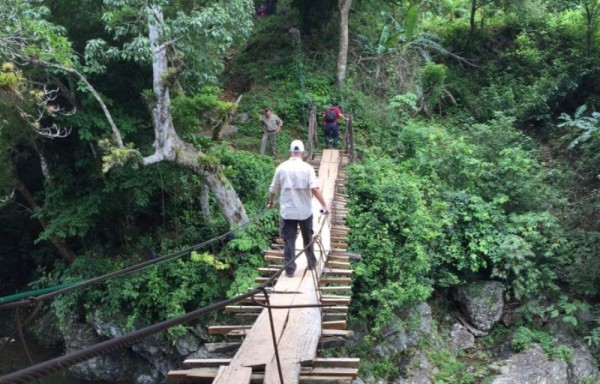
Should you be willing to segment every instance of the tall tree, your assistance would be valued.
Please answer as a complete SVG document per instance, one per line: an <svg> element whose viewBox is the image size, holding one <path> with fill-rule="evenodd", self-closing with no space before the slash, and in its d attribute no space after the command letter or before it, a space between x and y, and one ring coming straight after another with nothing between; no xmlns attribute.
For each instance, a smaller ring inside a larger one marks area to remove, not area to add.
<svg viewBox="0 0 600 384"><path fill-rule="evenodd" d="M340 23L339 26L340 30L338 59L337 64L337 83L339 88L341 89L345 80L347 65L348 43L348 17L352 2L352 0L339 0Z"/></svg>
<svg viewBox="0 0 600 384"><path fill-rule="evenodd" d="M45 21L48 11L44 6L27 2L13 1L11 6L1 8L0 18L7 26L0 34L0 56L12 59L24 64L44 65L49 71L61 71L75 77L98 101L113 131L111 139L113 151L111 156L107 156L109 169L111 159L124 157L140 158L143 165L149 165L161 161L171 161L200 175L213 193L227 221L233 225L241 225L249 220L239 198L219 166L203 160L204 154L192 145L182 140L175 130L170 110L170 88L182 78L191 90L215 79L217 74L222 70L225 53L236 43L247 37L252 29L252 0L213 1L200 5L194 2L178 3L176 8L166 1L118 0L105 0L106 11L103 16L107 29L113 36L115 42L122 42L121 47L113 46L101 39L95 39L88 42L85 54L85 63L81 64L71 48L70 42L64 37L64 30ZM152 64L152 97L148 97L153 119L154 133L154 153L144 157L136 150L124 144L121 134L102 98L82 73L105 72L108 59L133 60L141 64Z"/></svg>

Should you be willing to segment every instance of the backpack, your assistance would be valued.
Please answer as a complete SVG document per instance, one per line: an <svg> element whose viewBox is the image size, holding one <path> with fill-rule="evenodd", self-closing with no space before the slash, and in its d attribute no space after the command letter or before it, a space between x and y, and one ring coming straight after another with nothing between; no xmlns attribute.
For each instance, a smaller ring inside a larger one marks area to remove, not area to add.
<svg viewBox="0 0 600 384"><path fill-rule="evenodd" d="M334 123L337 117L337 112L334 108L330 108L326 110L325 114L325 118L324 118L326 123Z"/></svg>

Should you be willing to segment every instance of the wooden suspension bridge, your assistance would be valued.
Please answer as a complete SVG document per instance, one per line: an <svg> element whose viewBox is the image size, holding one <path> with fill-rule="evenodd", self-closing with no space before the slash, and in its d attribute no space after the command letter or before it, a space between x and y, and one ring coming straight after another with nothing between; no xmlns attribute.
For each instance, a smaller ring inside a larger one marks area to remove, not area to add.
<svg viewBox="0 0 600 384"><path fill-rule="evenodd" d="M229 384L262 383L284 384L303 383L337 383L350 384L357 375L360 361L355 358L321 358L317 356L319 347L334 347L344 343L352 335L352 331L346 330L347 311L350 300L352 269L349 261L354 256L347 253L347 235L350 229L345 226L346 207L345 182L345 167L348 163L348 158L343 152L336 150L324 150L321 155L314 156L313 164L317 169L321 191L326 201L331 203L330 215L324 216L319 213L320 204L313 198L313 227L317 232L320 228L319 243L313 248L319 262L315 270L308 270L306 258L303 254L297 259L297 270L293 277L279 276L267 297L261 294L226 308L240 324L209 327L209 335L220 335L239 341L207 344L207 349L214 352L237 351L231 359L189 359L183 362L188 369L169 372L167 379L171 382ZM282 239L277 239L270 250L265 251L264 256L267 266L259 269L260 276L255 282L263 284L284 265ZM297 236L296 251L301 251L303 247L302 236ZM263 306L267 301L271 310Z"/></svg>

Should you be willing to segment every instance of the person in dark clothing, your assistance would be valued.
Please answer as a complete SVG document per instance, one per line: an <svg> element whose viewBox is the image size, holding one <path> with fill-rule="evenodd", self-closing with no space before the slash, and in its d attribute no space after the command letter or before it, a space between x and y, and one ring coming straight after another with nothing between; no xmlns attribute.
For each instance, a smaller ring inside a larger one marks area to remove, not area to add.
<svg viewBox="0 0 600 384"><path fill-rule="evenodd" d="M322 115L322 119L324 123L324 135L326 148L330 146L330 141L331 139L333 148L337 148L338 141L339 137L339 118L349 121L347 117L343 115L337 103L333 103L332 106L323 111Z"/></svg>
<svg viewBox="0 0 600 384"><path fill-rule="evenodd" d="M269 15L275 15L276 13L276 9L277 1L275 0L266 0L266 6L265 4L266 10L266 14Z"/></svg>

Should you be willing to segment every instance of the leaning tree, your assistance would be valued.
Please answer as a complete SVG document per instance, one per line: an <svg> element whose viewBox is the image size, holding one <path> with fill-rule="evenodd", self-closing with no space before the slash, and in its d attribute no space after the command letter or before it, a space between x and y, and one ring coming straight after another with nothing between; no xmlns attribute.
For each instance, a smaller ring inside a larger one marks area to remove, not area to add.
<svg viewBox="0 0 600 384"><path fill-rule="evenodd" d="M225 55L234 45L242 42L251 33L253 8L251 0L209 1L199 4L192 2L173 4L167 1L121 0L105 0L102 19L112 38L108 41L101 39L89 40L83 55L74 52L64 30L46 21L48 9L37 3L15 1L0 10L0 18L5 26L0 32L0 57L21 66L38 66L52 72L70 75L97 100L112 130L112 135L102 146L107 152L105 170L109 170L115 159L131 158L146 166L163 161L172 162L201 176L212 193L229 224L240 225L247 222L248 218L242 202L219 166L203 160L206 154L177 135L170 109L170 87L180 82L189 85L190 92L202 84L213 81L223 68ZM144 157L133 144L124 143L121 133L101 95L97 92L84 74L104 72L108 60L130 60L152 67L152 96L147 98L154 130L154 152ZM46 97L42 102L47 111L48 101ZM65 133L58 128L57 134Z"/></svg>

